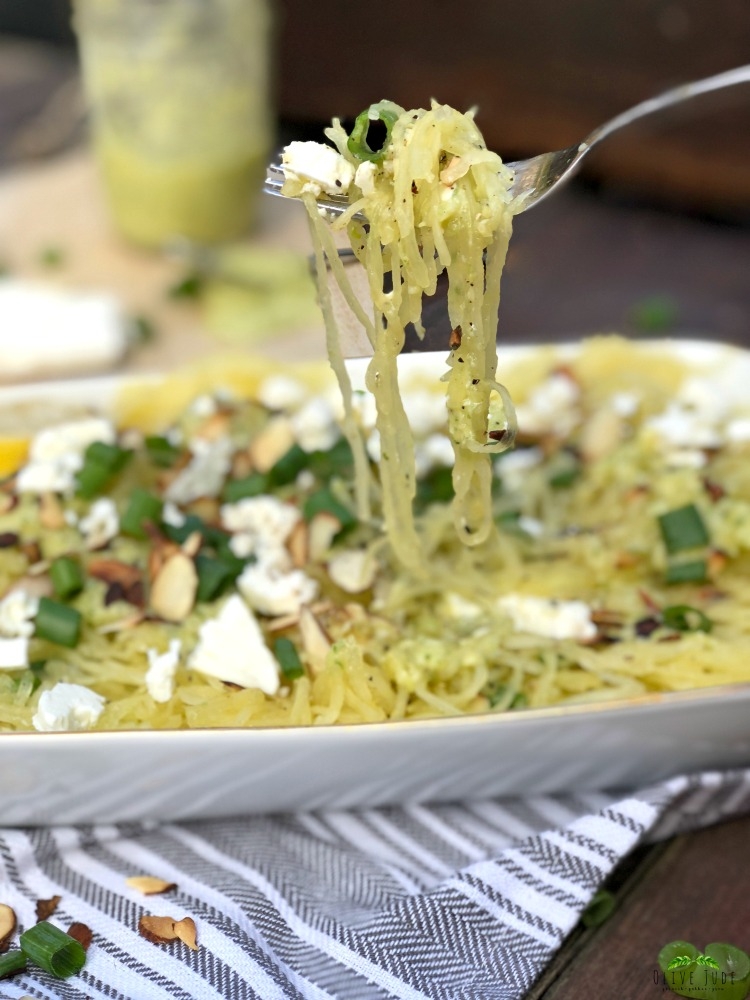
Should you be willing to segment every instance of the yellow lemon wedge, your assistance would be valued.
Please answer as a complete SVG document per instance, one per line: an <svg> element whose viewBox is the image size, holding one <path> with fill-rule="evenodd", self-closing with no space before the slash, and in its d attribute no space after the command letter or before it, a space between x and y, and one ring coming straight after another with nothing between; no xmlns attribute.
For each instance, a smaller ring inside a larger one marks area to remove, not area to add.
<svg viewBox="0 0 750 1000"><path fill-rule="evenodd" d="M8 437L0 435L0 477L9 475L17 471L27 461L30 443L30 439L25 437Z"/></svg>

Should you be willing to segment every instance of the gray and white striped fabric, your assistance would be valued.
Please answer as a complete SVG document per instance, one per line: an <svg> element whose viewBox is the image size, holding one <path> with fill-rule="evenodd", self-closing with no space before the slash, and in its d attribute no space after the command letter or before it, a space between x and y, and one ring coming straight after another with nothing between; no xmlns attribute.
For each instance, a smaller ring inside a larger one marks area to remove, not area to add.
<svg viewBox="0 0 750 1000"><path fill-rule="evenodd" d="M78 920L92 928L94 939L84 971L66 982L31 972L0 982L0 997L52 1000L104 1000L292 998L447 1000L511 1000L522 997L578 920L594 893L618 862L638 844L750 811L750 769L680 778L631 794L584 794L432 806L242 818L171 825L133 825L0 830L0 900L12 906L25 927L34 922L36 900L63 897L52 920L64 928ZM155 945L138 936L138 919L143 913L195 918L200 948L195 953L182 944ZM145 897L127 887L126 877L146 873L177 883L168 895Z"/></svg>

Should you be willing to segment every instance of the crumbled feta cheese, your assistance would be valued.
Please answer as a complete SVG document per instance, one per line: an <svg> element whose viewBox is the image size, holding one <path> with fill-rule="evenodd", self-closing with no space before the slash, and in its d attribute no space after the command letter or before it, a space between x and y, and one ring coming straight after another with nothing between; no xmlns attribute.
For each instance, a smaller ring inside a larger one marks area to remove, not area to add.
<svg viewBox="0 0 750 1000"><path fill-rule="evenodd" d="M374 193L375 189L374 179L377 169L375 163L371 161L364 161L358 166L354 176L354 182L360 189L363 195L366 197Z"/></svg>
<svg viewBox="0 0 750 1000"><path fill-rule="evenodd" d="M271 410L278 411L292 411L298 408L308 398L308 390L301 382L286 375L277 374L268 377L261 384L258 391L258 399L261 404Z"/></svg>
<svg viewBox="0 0 750 1000"><path fill-rule="evenodd" d="M617 392L612 395L611 400L611 409L619 416L625 418L633 416L637 411L640 405L640 399L636 394L625 392Z"/></svg>
<svg viewBox="0 0 750 1000"><path fill-rule="evenodd" d="M444 395L427 389L411 389L403 392L403 404L413 433L416 438L422 438L445 428L447 420L447 412L446 399Z"/></svg>
<svg viewBox="0 0 750 1000"><path fill-rule="evenodd" d="M283 546L295 526L301 518L299 510L293 505L270 495L244 498L235 503L223 505L220 510L221 524L229 532L245 532L252 536L260 543Z"/></svg>
<svg viewBox="0 0 750 1000"><path fill-rule="evenodd" d="M443 595L442 602L442 610L445 616L453 619L464 620L477 618L481 614L482 610L480 606L457 593L452 591L448 591Z"/></svg>
<svg viewBox="0 0 750 1000"><path fill-rule="evenodd" d="M355 173L354 167L335 149L322 143L310 141L295 141L285 147L282 154L282 164L289 194L295 196L310 192L317 198L323 193L334 195L347 193Z"/></svg>
<svg viewBox="0 0 750 1000"><path fill-rule="evenodd" d="M417 475L423 476L435 468L449 468L453 466L455 459L455 455L451 441L444 433L430 434L425 440L415 443L415 460Z"/></svg>
<svg viewBox="0 0 750 1000"><path fill-rule="evenodd" d="M27 667L29 663L28 657L29 643L29 638L23 635L19 635L11 638L0 638L0 669L4 669L13 670Z"/></svg>
<svg viewBox="0 0 750 1000"><path fill-rule="evenodd" d="M531 633L542 637L554 639L571 639L581 641L593 639L597 633L596 625L592 622L590 607L582 601L566 601L515 594L509 594L499 599L498 607L509 615L517 631Z"/></svg>
<svg viewBox="0 0 750 1000"><path fill-rule="evenodd" d="M188 409L189 414L198 418L206 419L214 415L218 409L217 401L214 397L208 394L203 394L194 398Z"/></svg>
<svg viewBox="0 0 750 1000"><path fill-rule="evenodd" d="M116 439L115 429L111 421L101 418L85 418L44 429L33 438L30 448L28 464L19 471L16 481L16 489L18 493L71 492L75 485L75 475L83 465L85 449L97 440L111 445Z"/></svg>
<svg viewBox="0 0 750 1000"><path fill-rule="evenodd" d="M644 422L644 427L656 433L664 445L674 448L706 448L715 447L721 444L721 437L712 421L701 411L688 408L677 402L671 402L663 412L650 418Z"/></svg>
<svg viewBox="0 0 750 1000"><path fill-rule="evenodd" d="M521 515L517 522L518 528L533 538L540 538L544 533L544 525L542 521L532 517Z"/></svg>
<svg viewBox="0 0 750 1000"><path fill-rule="evenodd" d="M162 522L176 528L182 527L187 520L186 516L175 503L168 501L164 503L162 514Z"/></svg>
<svg viewBox="0 0 750 1000"><path fill-rule="evenodd" d="M199 641L188 662L189 666L201 673L247 688L257 688L269 695L275 694L279 686L279 665L267 646L257 621L251 611L237 594L229 597L216 618L202 624L199 631Z"/></svg>
<svg viewBox="0 0 750 1000"><path fill-rule="evenodd" d="M96 500L91 506L88 513L79 523L79 528L84 536L87 549L99 549L116 536L119 530L119 518L116 505L111 498L103 497Z"/></svg>
<svg viewBox="0 0 750 1000"><path fill-rule="evenodd" d="M375 428L377 416L377 409L375 399L372 393L363 391L355 391L352 395L352 408L357 417L362 428L367 431Z"/></svg>
<svg viewBox="0 0 750 1000"><path fill-rule="evenodd" d="M181 641L177 639L172 639L166 652L162 653L150 648L146 650L149 666L145 679L146 686L149 694L153 700L159 703L164 703L170 700L174 691L174 679L178 667L181 648Z"/></svg>
<svg viewBox="0 0 750 1000"><path fill-rule="evenodd" d="M742 443L750 441L750 417L738 417L728 422L725 428L726 439L732 443Z"/></svg>
<svg viewBox="0 0 750 1000"><path fill-rule="evenodd" d="M578 403L580 395L579 386L569 377L560 373L554 373L533 390L527 401L516 408L519 431L526 434L539 435L549 433L564 437L575 427L579 419Z"/></svg>
<svg viewBox="0 0 750 1000"><path fill-rule="evenodd" d="M544 459L544 453L542 449L537 447L519 448L504 453L494 462L494 470L501 480L506 492L516 493L523 491L526 473L541 464Z"/></svg>
<svg viewBox="0 0 750 1000"><path fill-rule="evenodd" d="M37 614L39 603L39 598L20 589L9 592L0 602L0 635L7 637L29 637L33 634L34 628L33 620Z"/></svg>
<svg viewBox="0 0 750 1000"><path fill-rule="evenodd" d="M305 404L298 412L294 414L291 421L294 436L298 445L306 452L325 451L331 448L336 442L340 435L340 430L336 421L334 410L328 401L320 397L315 397Z"/></svg>
<svg viewBox="0 0 750 1000"><path fill-rule="evenodd" d="M59 682L51 689L42 693L39 699L37 711L32 720L35 729L41 732L53 732L78 731L91 728L98 720L104 708L105 700L101 695L81 685Z"/></svg>
<svg viewBox="0 0 750 1000"><path fill-rule="evenodd" d="M261 614L275 616L298 613L302 606L311 602L318 594L318 583L300 570L296 569L285 572L263 561L246 567L236 581L237 588L250 606Z"/></svg>
<svg viewBox="0 0 750 1000"><path fill-rule="evenodd" d="M230 437L222 437L211 441L196 439L191 442L192 457L187 466L181 470L165 491L165 499L177 504L187 504L201 497L214 497L219 494L231 467L231 459L234 448Z"/></svg>

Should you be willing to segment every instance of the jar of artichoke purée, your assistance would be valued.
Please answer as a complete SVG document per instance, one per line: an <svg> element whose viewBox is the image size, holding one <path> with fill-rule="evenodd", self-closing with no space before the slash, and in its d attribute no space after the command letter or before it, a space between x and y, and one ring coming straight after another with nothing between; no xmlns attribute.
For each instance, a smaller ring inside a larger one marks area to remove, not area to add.
<svg viewBox="0 0 750 1000"><path fill-rule="evenodd" d="M75 0L75 19L87 97L91 111L93 139L114 223L123 236L141 245L160 246L177 235L201 242L218 242L239 236L251 226L274 131L269 91L269 11L265 0Z"/></svg>

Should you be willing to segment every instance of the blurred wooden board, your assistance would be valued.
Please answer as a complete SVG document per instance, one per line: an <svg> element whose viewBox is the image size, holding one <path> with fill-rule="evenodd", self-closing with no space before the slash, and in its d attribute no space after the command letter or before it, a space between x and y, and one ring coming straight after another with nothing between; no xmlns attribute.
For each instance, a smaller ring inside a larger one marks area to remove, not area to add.
<svg viewBox="0 0 750 1000"><path fill-rule="evenodd" d="M152 343L131 351L120 369L124 371L162 370L229 350L226 345L203 329L198 308L190 301L169 299L167 291L185 272L185 266L159 255L128 246L111 230L93 159L85 152L76 152L54 161L13 171L0 177L0 258L13 275L55 282L76 289L109 289L121 299L128 314L148 316L158 333ZM264 198L261 203L261 218L253 239L257 245L275 248L296 249L308 254L310 248L305 215L300 205L275 198ZM252 343L252 350L274 358L304 360L325 356L323 323ZM64 255L63 265L53 270L41 263L41 254L48 247L60 247Z"/></svg>

